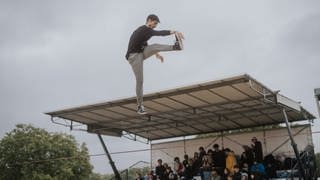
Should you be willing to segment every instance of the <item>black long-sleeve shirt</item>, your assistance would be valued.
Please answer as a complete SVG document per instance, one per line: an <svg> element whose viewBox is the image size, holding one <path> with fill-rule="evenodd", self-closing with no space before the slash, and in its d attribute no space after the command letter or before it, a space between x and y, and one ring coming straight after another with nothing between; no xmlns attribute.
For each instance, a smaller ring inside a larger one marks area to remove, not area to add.
<svg viewBox="0 0 320 180"><path fill-rule="evenodd" d="M226 163L226 157L224 152L219 150L218 151L214 151L212 155L212 157L213 163L215 167L225 167Z"/></svg>
<svg viewBox="0 0 320 180"><path fill-rule="evenodd" d="M150 28L145 25L142 25L133 32L131 36L129 41L128 48L126 55L126 59L128 59L130 53L138 53L143 52L145 46L147 46L147 41L153 36L165 36L170 35L170 31L169 30L165 30L157 31Z"/></svg>
<svg viewBox="0 0 320 180"><path fill-rule="evenodd" d="M263 154L262 145L260 141L256 141L254 144L254 148L253 149L255 158L257 162L262 162L263 160Z"/></svg>

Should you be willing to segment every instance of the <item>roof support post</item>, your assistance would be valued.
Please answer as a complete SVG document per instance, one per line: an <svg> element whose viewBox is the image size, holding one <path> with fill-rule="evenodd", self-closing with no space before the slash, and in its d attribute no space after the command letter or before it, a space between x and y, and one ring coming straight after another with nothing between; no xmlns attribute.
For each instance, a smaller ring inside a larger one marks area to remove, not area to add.
<svg viewBox="0 0 320 180"><path fill-rule="evenodd" d="M73 129L73 121L71 121L70 128L71 132Z"/></svg>
<svg viewBox="0 0 320 180"><path fill-rule="evenodd" d="M183 139L184 145L184 155L188 154L186 152L186 140L184 135Z"/></svg>
<svg viewBox="0 0 320 180"><path fill-rule="evenodd" d="M114 163L108 150L100 133L97 134L97 135L100 141L107 156L109 160L109 162L113 170L115 176L115 180L121 180L120 174L119 173Z"/></svg>
<svg viewBox="0 0 320 180"><path fill-rule="evenodd" d="M153 154L152 142L150 142L150 150L151 148L150 153L150 169L153 169L153 164L152 161L153 163L153 158L152 154Z"/></svg>
<svg viewBox="0 0 320 180"><path fill-rule="evenodd" d="M224 134L222 130L221 132L221 141L222 149L224 149Z"/></svg>
<svg viewBox="0 0 320 180"><path fill-rule="evenodd" d="M265 152L269 152L267 150L267 146L266 133L265 126L263 126L263 142L264 146L263 150L264 148L263 152L264 150L263 154L268 154Z"/></svg>
<svg viewBox="0 0 320 180"><path fill-rule="evenodd" d="M304 180L306 179L304 170L300 157L299 152L297 146L297 145L294 140L294 138L292 134L291 128L288 120L287 114L285 108L282 109L282 110L284 117L288 132L294 152L297 159L298 164L300 173L302 177Z"/></svg>

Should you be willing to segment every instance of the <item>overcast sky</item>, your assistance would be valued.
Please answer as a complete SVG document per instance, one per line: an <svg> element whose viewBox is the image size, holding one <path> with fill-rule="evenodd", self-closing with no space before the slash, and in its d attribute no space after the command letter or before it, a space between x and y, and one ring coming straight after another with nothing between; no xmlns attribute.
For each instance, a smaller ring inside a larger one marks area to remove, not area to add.
<svg viewBox="0 0 320 180"><path fill-rule="evenodd" d="M52 132L65 132L76 136L79 143L85 142L89 148L90 154L104 153L96 136L85 132L75 132L51 123L49 117L42 112L106 101L135 95L135 82L131 68L124 58L129 38L133 30L144 23L147 15L151 13L157 14L161 21L157 29L181 30L185 35L185 51L164 53L165 63L161 63L153 57L145 62L145 92L152 92L179 86L247 73L274 90L281 90L282 94L301 102L306 109L317 115L313 89L320 86L320 0L302 1L294 0L236 1L215 0L199 1L173 1L169 0L155 1L146 0L132 1L112 1L92 0L88 1L70 0L36 0L22 1L12 0L1 0L0 6L0 139L18 123L29 123ZM113 144L109 147L111 152L147 148L144 144L124 139L105 137L106 144ZM123 169L140 160L149 160L151 156L143 152L117 155L113 155L117 168ZM94 166L94 171L104 173L111 171L107 158L103 157L93 157L91 161ZM173 43L173 37L152 38L150 42ZM313 131L320 130L320 123L316 122ZM320 144L315 142L318 152ZM319 139L319 135L315 135L313 139Z"/></svg>

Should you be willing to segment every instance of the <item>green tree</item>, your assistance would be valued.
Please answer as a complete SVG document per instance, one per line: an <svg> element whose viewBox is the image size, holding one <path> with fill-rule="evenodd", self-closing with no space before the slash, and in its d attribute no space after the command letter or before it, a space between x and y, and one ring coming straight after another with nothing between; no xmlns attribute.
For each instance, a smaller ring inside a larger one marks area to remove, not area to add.
<svg viewBox="0 0 320 180"><path fill-rule="evenodd" d="M73 136L60 133L50 133L44 130L45 129L36 128L30 125L19 124L10 132L6 134L0 142L0 179L21 180L27 179L52 180L59 180L88 179L88 178L92 171L92 167L89 162L88 150L85 144L79 146Z"/></svg>
<svg viewBox="0 0 320 180"><path fill-rule="evenodd" d="M119 171L120 175L122 179L136 179L136 174L139 173L143 176L144 176L150 171L150 167L143 167L139 168L132 168ZM92 173L90 176L89 180L115 180L115 178L114 174L105 174L105 175L97 173Z"/></svg>
<svg viewBox="0 0 320 180"><path fill-rule="evenodd" d="M113 175L104 175L97 173L92 173L89 178L89 180L110 180L112 176Z"/></svg>

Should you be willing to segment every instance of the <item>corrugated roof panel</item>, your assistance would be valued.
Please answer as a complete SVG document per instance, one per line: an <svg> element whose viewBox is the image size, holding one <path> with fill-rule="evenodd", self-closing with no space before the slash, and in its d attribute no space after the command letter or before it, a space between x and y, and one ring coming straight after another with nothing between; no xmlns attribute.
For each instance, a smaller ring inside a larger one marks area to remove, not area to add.
<svg viewBox="0 0 320 180"><path fill-rule="evenodd" d="M248 99L248 96L243 94L240 92L229 86L223 86L225 87L220 87L212 89L210 90L216 94L221 96L222 98L231 99L234 101L242 100L247 99Z"/></svg>
<svg viewBox="0 0 320 180"><path fill-rule="evenodd" d="M169 107L152 101L146 101L145 103L144 101L144 106L149 108L154 109L161 112L164 112L172 110L173 109Z"/></svg>
<svg viewBox="0 0 320 180"><path fill-rule="evenodd" d="M226 102L226 100L222 98L221 97L209 92L208 90L200 90L202 91L198 91L190 93L192 95L196 96L200 99L210 103L217 103Z"/></svg>
<svg viewBox="0 0 320 180"><path fill-rule="evenodd" d="M252 97L258 97L262 95L260 94L251 88L249 82L245 82L247 83L241 83L232 85L232 87L236 89L242 93L249 95Z"/></svg>
<svg viewBox="0 0 320 180"><path fill-rule="evenodd" d="M171 98L177 101L177 103L187 104L189 106L194 107L207 105L208 104L204 102L192 97L187 94L184 94L180 95L172 96Z"/></svg>
<svg viewBox="0 0 320 180"><path fill-rule="evenodd" d="M97 109L97 110L96 112L101 115L104 115L110 118L117 119L122 119L127 117L124 115L118 114L120 113L113 112L106 108L104 109Z"/></svg>
<svg viewBox="0 0 320 180"><path fill-rule="evenodd" d="M166 98L162 98L158 99L155 99L154 101L159 103L164 104L170 107L177 109L184 109L189 107L187 106L182 104L174 101L170 99Z"/></svg>

